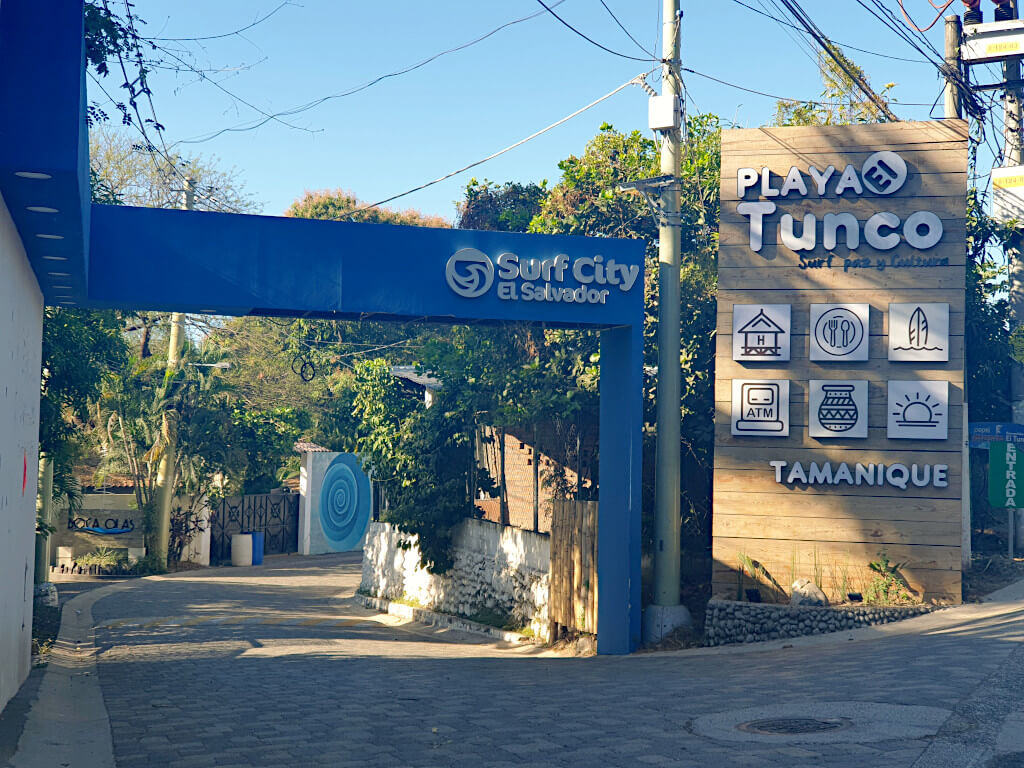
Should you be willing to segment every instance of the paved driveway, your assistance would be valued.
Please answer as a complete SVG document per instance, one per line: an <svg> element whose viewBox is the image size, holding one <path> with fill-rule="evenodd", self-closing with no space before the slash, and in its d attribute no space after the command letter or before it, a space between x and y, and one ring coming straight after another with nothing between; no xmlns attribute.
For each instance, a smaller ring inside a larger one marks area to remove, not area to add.
<svg viewBox="0 0 1024 768"><path fill-rule="evenodd" d="M1024 765L1024 650L1024 603L965 607L882 628L740 649L573 659L401 622L363 609L351 599L359 579L359 560L353 556L271 558L263 569L217 569L134 583L94 604L98 671L118 768L233 766L636 766L913 766ZM736 724L778 716L827 731L779 736L736 728Z"/></svg>

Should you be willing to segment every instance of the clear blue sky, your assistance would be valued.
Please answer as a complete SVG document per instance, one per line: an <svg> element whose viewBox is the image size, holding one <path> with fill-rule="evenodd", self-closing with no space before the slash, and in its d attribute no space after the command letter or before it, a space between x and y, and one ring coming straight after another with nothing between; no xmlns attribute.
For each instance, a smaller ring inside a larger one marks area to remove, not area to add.
<svg viewBox="0 0 1024 768"><path fill-rule="evenodd" d="M653 65L627 60L595 48L545 13L416 70L286 119L298 129L272 121L256 130L224 133L207 141L178 145L183 153L217 157L222 167L234 167L267 214L278 215L306 189L345 188L369 203L403 191L486 156L567 115ZM244 34L194 43L165 42L201 68L228 69L208 77L264 112L275 113L342 91L475 38L506 22L544 9L534 0L461 0L366 2L351 0L293 0ZM821 89L816 65L800 42L807 38L729 0L683 0L683 65L749 88L800 99L816 99ZM499 181L557 181L559 160L580 151L604 121L620 129L646 129L647 96L634 86L557 129L488 164L391 204L452 218L466 181L473 176ZM252 123L261 115L193 74L160 72L151 79L158 114L170 143L204 138L222 129ZM169 38L218 35L240 28L277 9L282 0L136 0L136 12L147 22L141 31L147 36ZM824 32L838 42L886 54L921 60L920 55L852 0L803 0L802 5ZM775 101L689 75L690 111L715 112L728 124L753 127L771 120ZM895 81L894 97L903 102L933 102L942 90L935 68L927 64L896 61L847 49L877 89ZM554 10L590 37L624 54L644 57L596 0L563 0ZM655 47L661 0L605 0L623 24L648 49ZM928 21L935 15L927 0L904 0L907 8ZM896 110L903 119L927 119L930 107L904 106ZM781 16L774 0L744 0ZM942 50L942 21L928 35L938 50ZM105 98L90 84L92 98ZM896 0L885 1L898 14Z"/></svg>

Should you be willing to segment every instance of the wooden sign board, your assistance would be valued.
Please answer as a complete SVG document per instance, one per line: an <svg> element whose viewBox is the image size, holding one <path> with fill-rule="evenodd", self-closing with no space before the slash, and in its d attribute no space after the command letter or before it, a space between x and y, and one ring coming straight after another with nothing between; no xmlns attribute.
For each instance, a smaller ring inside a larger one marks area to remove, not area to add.
<svg viewBox="0 0 1024 768"><path fill-rule="evenodd" d="M867 566L884 552L922 599L956 603L961 600L961 460L964 414L965 209L968 132L964 121L723 130L716 382L713 543L715 595L735 597L741 557L761 563L766 590L773 581L787 590L797 577L817 581L833 601L866 589L873 575ZM741 340L733 340L735 318L748 332ZM785 392L785 402L768 402ZM785 355L779 340L786 333Z"/></svg>

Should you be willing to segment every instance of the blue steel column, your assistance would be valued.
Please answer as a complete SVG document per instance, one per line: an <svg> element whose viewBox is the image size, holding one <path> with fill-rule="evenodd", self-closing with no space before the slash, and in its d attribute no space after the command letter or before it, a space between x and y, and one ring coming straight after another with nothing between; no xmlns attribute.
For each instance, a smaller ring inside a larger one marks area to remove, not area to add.
<svg viewBox="0 0 1024 768"><path fill-rule="evenodd" d="M599 654L623 654L633 652L639 646L641 630L641 502L642 421L642 339L640 326L627 326L601 332L599 500L598 517L598 610L597 642Z"/></svg>

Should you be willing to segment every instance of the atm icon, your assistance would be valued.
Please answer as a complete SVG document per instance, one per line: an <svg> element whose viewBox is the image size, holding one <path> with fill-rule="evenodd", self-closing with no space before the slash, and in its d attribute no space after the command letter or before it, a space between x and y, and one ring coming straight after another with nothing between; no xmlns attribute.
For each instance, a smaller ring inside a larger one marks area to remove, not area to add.
<svg viewBox="0 0 1024 768"><path fill-rule="evenodd" d="M733 434L772 434L782 436L788 434L788 382L772 381L747 381L734 383L734 419Z"/></svg>

